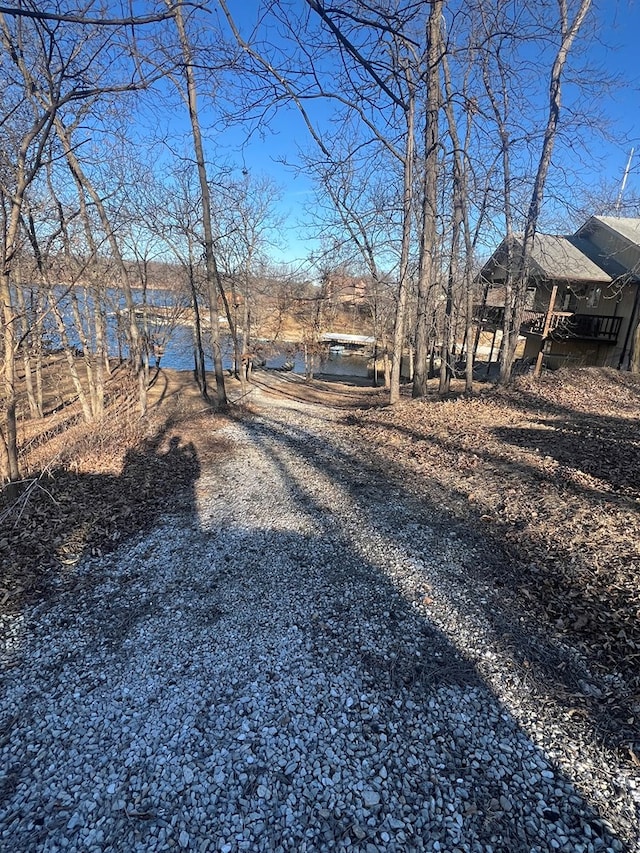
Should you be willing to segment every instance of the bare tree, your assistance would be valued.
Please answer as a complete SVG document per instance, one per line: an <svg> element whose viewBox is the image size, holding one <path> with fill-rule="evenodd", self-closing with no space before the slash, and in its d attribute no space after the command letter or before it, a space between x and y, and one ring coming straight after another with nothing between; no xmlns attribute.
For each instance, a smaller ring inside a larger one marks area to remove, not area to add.
<svg viewBox="0 0 640 853"><path fill-rule="evenodd" d="M267 262L267 250L277 242L283 219L277 212L275 204L279 195L279 189L271 178L263 175L253 176L245 169L240 180L219 179L217 192L214 241L221 274L230 297L226 301L228 320L234 346L234 370L246 394L246 384L251 368L250 344L255 282Z"/></svg>
<svg viewBox="0 0 640 853"><path fill-rule="evenodd" d="M211 342L216 382L216 391L217 401L220 406L226 405L227 401L224 379L220 341L218 301L218 294L222 292L223 288L215 253L211 198L198 107L198 93L192 44L189 38L181 2L175 8L174 19L183 61L182 70L185 89L181 93L185 99L188 109L196 164L200 188L202 209L202 223L204 235L204 253L209 301ZM170 0L165 0L168 7Z"/></svg>
<svg viewBox="0 0 640 853"><path fill-rule="evenodd" d="M540 145L535 174L524 221L523 235L517 255L507 259L507 275L500 382L509 382L514 361L525 303L529 258L538 225L545 188L561 117L561 100L563 79L568 56L591 7L591 0L578 0L571 12L568 0L556 0L557 12L556 48L548 75L548 97L546 122L540 138ZM499 130L503 162L504 204L508 246L513 246L512 234L513 218L511 211L513 192L512 155L513 143L508 131L508 76L513 70L503 64L500 54L496 53L500 78L499 97L491 83L487 89ZM493 33L500 43L505 36ZM485 82L489 79L485 67ZM551 11L545 6L547 15ZM534 132L533 139L539 138Z"/></svg>
<svg viewBox="0 0 640 853"><path fill-rule="evenodd" d="M6 157L2 166L0 191L3 201L2 268L0 272L0 299L2 303L5 407L2 437L5 465L4 477L13 483L19 479L16 421L16 374L17 314L12 291L12 276L21 241L22 216L28 192L39 176L46 157L49 139L60 126L62 111L72 112L74 107L103 93L119 93L143 85L136 68L130 69L126 83L114 81L112 74L113 60L120 47L115 40L122 24L104 28L72 14L66 22L64 16L49 15L28 3L0 11L0 61L5 81L3 100L2 147Z"/></svg>
<svg viewBox="0 0 640 853"><path fill-rule="evenodd" d="M428 328L428 303L438 265L437 255L438 243L438 190L440 159L440 133L439 114L442 100L440 76L443 48L441 28L442 24L443 0L432 0L427 23L425 67L424 154L421 209L420 260L417 301L416 346L416 362L413 386L413 396L422 397L427 393L429 339ZM443 336L442 361L447 372L450 346L453 281L449 278ZM454 229L459 226L454 220Z"/></svg>
<svg viewBox="0 0 640 853"><path fill-rule="evenodd" d="M168 181L161 182L148 177L145 183L145 198L138 213L144 212L145 226L153 236L155 241L167 247L182 269L189 294L194 342L194 377L205 400L209 400L200 303L206 294L206 270L202 270L202 215L197 178L189 164L174 168Z"/></svg>

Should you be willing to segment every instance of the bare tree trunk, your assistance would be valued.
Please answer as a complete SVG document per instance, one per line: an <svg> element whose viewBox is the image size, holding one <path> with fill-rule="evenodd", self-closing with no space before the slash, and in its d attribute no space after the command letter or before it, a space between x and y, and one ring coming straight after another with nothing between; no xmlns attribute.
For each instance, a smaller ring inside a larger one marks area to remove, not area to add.
<svg viewBox="0 0 640 853"><path fill-rule="evenodd" d="M384 349L383 352L383 362L384 384L385 389L390 389L391 385L391 366L390 364L388 347L386 337L383 342Z"/></svg>
<svg viewBox="0 0 640 853"><path fill-rule="evenodd" d="M102 199L80 165L71 140L71 131L65 127L60 119L56 118L55 128L71 172L76 183L89 196L96 210L105 233L112 255L118 266L127 314L127 329L131 366L138 385L138 395L140 414L146 414L147 399L147 378L145 374L143 356L143 343L136 319L135 306L128 270L119 247L110 219Z"/></svg>
<svg viewBox="0 0 640 853"><path fill-rule="evenodd" d="M21 138L18 148L12 177L14 184L10 194L5 196L10 211L3 210L2 254L0 276L0 299L3 323L5 423L3 440L6 451L6 475L9 482L7 492L10 501L18 494L16 483L19 479L19 467L16 412L17 404L16 381L16 317L11 290L11 272L17 250L23 204L26 192L41 166L44 147L50 131L57 104L49 104L45 107L39 104L35 110L31 125ZM30 92L32 79L22 51L14 42L11 30L4 15L0 13L0 43L5 54L17 68Z"/></svg>
<svg viewBox="0 0 640 853"><path fill-rule="evenodd" d="M417 299L417 313L415 371L413 382L413 397L424 397L427 392L429 338L428 333L428 304L434 277L437 230L438 192L439 116L441 98L440 75L442 51L441 23L443 8L443 0L432 0L427 26L427 82L425 116L425 147L420 254L420 268ZM450 311L451 304L448 298L447 304Z"/></svg>
<svg viewBox="0 0 640 853"><path fill-rule="evenodd" d="M249 276L248 271L245 274L242 313L242 322L240 338L241 372L240 377L243 397L247 392L247 385L250 374L251 364L249 356L249 317L248 294L248 280Z"/></svg>
<svg viewBox="0 0 640 853"><path fill-rule="evenodd" d="M80 343L80 347L82 352L90 404L91 418L95 415L96 401L95 395L94 374L91 349L89 343L80 312L77 295L74 288L71 288L69 295L71 304L72 315Z"/></svg>
<svg viewBox="0 0 640 853"><path fill-rule="evenodd" d="M98 286L93 287L93 310L96 348L95 357L95 381L94 392L95 396L94 415L99 418L104 414L105 386L105 364L108 368L108 357L104 319L101 307L101 294Z"/></svg>
<svg viewBox="0 0 640 853"><path fill-rule="evenodd" d="M454 270L452 265L454 261L450 260L450 266L447 278L445 309L442 334L442 342L440 355L441 359L439 377L439 392L441 395L449 392L452 372L452 362L453 358L452 347L453 325L452 319L454 302L453 297Z"/></svg>
<svg viewBox="0 0 640 853"><path fill-rule="evenodd" d="M9 499L15 496L15 489L10 485L19 479L19 471L16 410L17 404L15 354L16 341L15 328L16 320L11 293L10 278L9 273L5 271L0 277L0 299L2 303L2 313L4 329L4 387L5 409L5 430L4 441L6 450L7 468L6 475L9 481Z"/></svg>
<svg viewBox="0 0 640 853"><path fill-rule="evenodd" d="M18 270L15 290L17 307L21 317L22 358L25 377L25 387L31 418L43 418L41 403L38 398L37 391L34 387L33 378L34 366L31 352L35 350L34 341L39 334L39 325L38 318L30 326L26 303Z"/></svg>
<svg viewBox="0 0 640 853"><path fill-rule="evenodd" d="M632 352L629 364L629 369L632 374L640 374L640 323L637 324L633 337Z"/></svg>
<svg viewBox="0 0 640 853"><path fill-rule="evenodd" d="M409 286L409 266L411 235L413 189L413 168L415 152L414 124L415 118L415 90L410 82L409 98L405 114L406 120L406 143L403 174L403 227L398 291L393 338L389 393L389 400L392 405L398 403L400 399L401 366L404 344L406 314Z"/></svg>
<svg viewBox="0 0 640 853"><path fill-rule="evenodd" d="M187 100L202 201L205 258L211 329L211 340L218 405L224 406L227 402L223 370L219 328L218 291L222 291L220 276L215 257L212 227L211 200L197 104L197 90L192 58L192 51L184 23L181 6L177 4L174 8L174 17L184 62L184 72L187 91ZM166 0L168 8L170 3Z"/></svg>
<svg viewBox="0 0 640 853"><path fill-rule="evenodd" d="M466 298L465 311L465 321L466 325L465 334L466 345L465 356L465 390L469 393L473 391L474 347L472 341L474 333L473 290L473 284L471 275L467 275L465 269L465 294Z"/></svg>
<svg viewBox="0 0 640 853"><path fill-rule="evenodd" d="M569 52L591 5L591 0L582 0L573 22L569 24L566 0L558 0L561 18L561 41L550 74L548 116L537 170L527 215L522 243L518 256L513 283L513 293L510 302L510 316L507 324L507 307L505 303L505 322L500 369L500 383L505 384L510 381L526 299L528 259L532 248L538 222L546 182L560 117L562 82L563 72Z"/></svg>
<svg viewBox="0 0 640 853"><path fill-rule="evenodd" d="M75 361L75 354L69 342L68 336L60 309L55 299L54 293L49 293L51 311L55 319L62 347L67 363L70 377L81 405L83 416L86 422L91 422L93 418L91 406L81 382L77 369Z"/></svg>
<svg viewBox="0 0 640 853"><path fill-rule="evenodd" d="M10 476L9 474L10 466L7 446L4 434L0 430L0 473L3 483L10 481ZM9 488L11 488L11 483L9 483Z"/></svg>
<svg viewBox="0 0 640 853"><path fill-rule="evenodd" d="M202 395L205 400L209 399L207 388L205 358L202 340L201 320L200 315L197 292L195 285L193 266L190 262L188 270L190 289L194 314L194 329L196 349L196 379Z"/></svg>
<svg viewBox="0 0 640 853"><path fill-rule="evenodd" d="M465 258L463 276L465 319L465 333L464 338L466 347L465 382L465 390L470 393L473 389L473 368L474 350L471 344L473 332L473 295L472 272L473 247L471 237L471 228L469 219L468 186L466 160L469 152L473 111L468 108L464 148L461 144L455 113L453 109L453 90L448 60L445 52L442 59L445 94L445 110L449 135L452 141L454 166L453 175L454 232L452 238L452 247L450 273L457 274L459 242L461 231L464 237L465 249Z"/></svg>
<svg viewBox="0 0 640 853"><path fill-rule="evenodd" d="M94 281L92 290L93 310L93 324L95 332L96 351L95 356L95 392L94 412L98 417L102 416L104 409L105 387L105 375L111 374L107 338L107 332L102 301L107 292L103 286ZM84 189L78 175L71 169L78 197L80 212L86 240L93 259L98 259L98 252L87 207ZM89 315L89 308L87 304L87 312Z"/></svg>
<svg viewBox="0 0 640 853"><path fill-rule="evenodd" d="M35 362L36 398L38 411L44 412L43 395L43 333L42 322L41 318L44 316L45 304L45 299L40 287L37 292L36 307L36 313L38 320L37 325L37 333L35 339Z"/></svg>

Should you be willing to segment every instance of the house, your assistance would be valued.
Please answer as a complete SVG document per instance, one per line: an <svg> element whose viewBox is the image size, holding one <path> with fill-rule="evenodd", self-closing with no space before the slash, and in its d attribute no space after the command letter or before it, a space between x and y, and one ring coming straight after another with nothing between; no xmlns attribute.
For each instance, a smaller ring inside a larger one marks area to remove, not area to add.
<svg viewBox="0 0 640 853"><path fill-rule="evenodd" d="M354 305L363 301L367 294L367 280L361 277L355 277L338 271L326 275L323 281L326 298L338 305Z"/></svg>
<svg viewBox="0 0 640 853"><path fill-rule="evenodd" d="M527 293L521 333L525 338L524 359L534 359L543 345L546 365L553 367L569 364L608 366L624 369L629 367L634 341L634 334L640 318L640 219L593 216L574 234L567 236L537 234L527 262ZM522 248L521 238L514 236L510 246L505 239L481 270L481 279L486 284L480 316L483 328L500 327L504 314L504 297L509 259L518 258ZM554 285L557 286L555 304L549 319L549 333L544 343L542 337Z"/></svg>

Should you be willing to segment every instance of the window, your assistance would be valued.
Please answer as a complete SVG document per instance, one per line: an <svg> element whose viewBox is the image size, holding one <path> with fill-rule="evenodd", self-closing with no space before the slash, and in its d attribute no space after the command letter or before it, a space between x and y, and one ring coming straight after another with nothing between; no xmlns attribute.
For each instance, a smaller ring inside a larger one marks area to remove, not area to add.
<svg viewBox="0 0 640 853"><path fill-rule="evenodd" d="M575 296L570 290L566 290L562 295L561 300L561 310L565 312L571 311L575 311Z"/></svg>
<svg viewBox="0 0 640 853"><path fill-rule="evenodd" d="M594 287L590 289L587 295L586 303L588 307L594 308L598 306L600 302L602 289L599 287Z"/></svg>

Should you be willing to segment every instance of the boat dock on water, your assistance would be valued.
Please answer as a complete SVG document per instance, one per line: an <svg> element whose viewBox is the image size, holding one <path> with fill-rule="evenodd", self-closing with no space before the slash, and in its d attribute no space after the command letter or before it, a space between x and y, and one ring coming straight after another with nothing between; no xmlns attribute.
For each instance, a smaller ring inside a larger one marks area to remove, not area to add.
<svg viewBox="0 0 640 853"><path fill-rule="evenodd" d="M371 336L342 333L343 332L328 332L321 335L319 339L319 343L328 345L329 353L333 355L354 355L371 356L374 350L376 341L375 337Z"/></svg>

